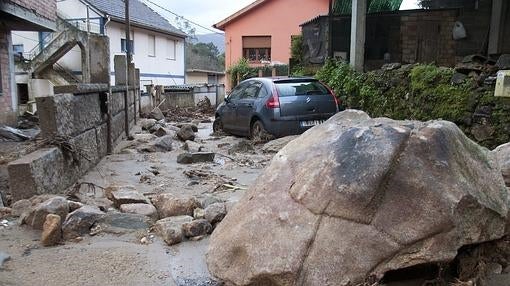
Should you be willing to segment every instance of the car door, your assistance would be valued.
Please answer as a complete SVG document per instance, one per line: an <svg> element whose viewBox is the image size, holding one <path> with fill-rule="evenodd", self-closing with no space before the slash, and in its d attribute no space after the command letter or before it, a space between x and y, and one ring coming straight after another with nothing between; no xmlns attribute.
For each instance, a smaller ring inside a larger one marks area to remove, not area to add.
<svg viewBox="0 0 510 286"><path fill-rule="evenodd" d="M259 92L262 86L262 83L258 81L250 81L249 83L243 91L240 96L236 112L236 120L239 127L239 131L245 134L249 134L251 126L250 125L252 116L255 111L255 102L257 98Z"/></svg>
<svg viewBox="0 0 510 286"><path fill-rule="evenodd" d="M234 88L231 93L225 101L225 106L221 115L221 117L223 124L223 128L228 131L233 131L239 129L235 127L236 119L236 114L237 106L242 90L246 87L246 83L242 83Z"/></svg>

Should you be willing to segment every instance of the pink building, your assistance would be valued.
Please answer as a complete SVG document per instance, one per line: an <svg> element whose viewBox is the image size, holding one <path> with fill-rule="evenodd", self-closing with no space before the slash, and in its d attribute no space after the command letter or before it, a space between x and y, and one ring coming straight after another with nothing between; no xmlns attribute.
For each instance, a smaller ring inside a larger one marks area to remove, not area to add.
<svg viewBox="0 0 510 286"><path fill-rule="evenodd" d="M237 62L242 57L247 58L252 66L274 63L288 64L290 56L291 36L301 34L300 24L301 24L316 16L327 14L329 10L329 0L258 0L253 3L214 25L215 28L225 31L226 51L226 69Z"/></svg>

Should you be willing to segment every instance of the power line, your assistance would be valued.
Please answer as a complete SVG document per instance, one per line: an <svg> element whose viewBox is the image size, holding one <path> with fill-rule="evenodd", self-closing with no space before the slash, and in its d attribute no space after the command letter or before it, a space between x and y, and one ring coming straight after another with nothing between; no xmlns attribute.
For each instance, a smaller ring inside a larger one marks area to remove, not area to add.
<svg viewBox="0 0 510 286"><path fill-rule="evenodd" d="M143 0L169 13L177 17L185 20L190 23L194 24L194 25L202 28L206 30L216 34L223 35L223 33L218 32L210 28L204 26L186 18L173 12L166 8L161 6L158 4L150 0Z"/></svg>

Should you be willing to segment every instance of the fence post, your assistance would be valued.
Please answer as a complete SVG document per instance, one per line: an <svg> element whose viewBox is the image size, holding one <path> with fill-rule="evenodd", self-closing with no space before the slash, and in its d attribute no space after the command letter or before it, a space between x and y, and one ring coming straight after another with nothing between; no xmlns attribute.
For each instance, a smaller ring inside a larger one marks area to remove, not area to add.
<svg viewBox="0 0 510 286"><path fill-rule="evenodd" d="M277 75L277 71L275 67L273 67L272 70L272 77L276 77Z"/></svg>
<svg viewBox="0 0 510 286"><path fill-rule="evenodd" d="M262 69L259 69L258 72L258 77L263 77L263 73Z"/></svg>

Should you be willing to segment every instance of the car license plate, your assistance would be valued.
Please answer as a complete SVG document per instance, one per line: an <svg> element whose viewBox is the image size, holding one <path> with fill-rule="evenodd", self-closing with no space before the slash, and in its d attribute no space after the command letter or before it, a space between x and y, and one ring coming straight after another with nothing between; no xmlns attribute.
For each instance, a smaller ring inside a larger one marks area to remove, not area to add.
<svg viewBox="0 0 510 286"><path fill-rule="evenodd" d="M302 127L312 127L316 125L322 124L325 121L323 120L311 120L309 121L302 121L300 122Z"/></svg>

